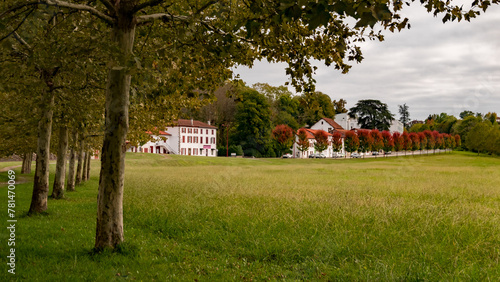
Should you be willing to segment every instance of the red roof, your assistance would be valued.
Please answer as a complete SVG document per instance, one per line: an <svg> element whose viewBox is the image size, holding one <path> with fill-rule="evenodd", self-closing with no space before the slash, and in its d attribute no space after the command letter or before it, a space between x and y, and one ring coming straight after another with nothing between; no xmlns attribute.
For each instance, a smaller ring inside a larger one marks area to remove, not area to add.
<svg viewBox="0 0 500 282"><path fill-rule="evenodd" d="M176 123L178 126L187 127L191 127L206 128L210 128L217 129L217 127L200 121L194 120L179 119Z"/></svg>
<svg viewBox="0 0 500 282"><path fill-rule="evenodd" d="M343 130L343 128L337 123L332 119L330 118L323 118L327 123L331 125L334 129L339 130Z"/></svg>
<svg viewBox="0 0 500 282"><path fill-rule="evenodd" d="M171 136L171 134L167 132L163 131L159 131L159 133L160 135ZM146 133L152 135L150 134L154 134L150 131L147 131Z"/></svg>
<svg viewBox="0 0 500 282"><path fill-rule="evenodd" d="M316 133L320 130L316 130L304 128L302 129L305 129L307 138L310 139L315 139L315 137ZM329 133L325 131L328 136L329 136L333 135ZM297 130L297 134L298 136L298 132Z"/></svg>

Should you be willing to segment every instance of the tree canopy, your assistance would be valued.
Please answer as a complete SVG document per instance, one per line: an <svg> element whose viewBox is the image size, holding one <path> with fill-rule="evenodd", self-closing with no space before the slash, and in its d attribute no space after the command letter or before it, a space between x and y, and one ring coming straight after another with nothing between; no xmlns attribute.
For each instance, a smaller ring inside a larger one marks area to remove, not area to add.
<svg viewBox="0 0 500 282"><path fill-rule="evenodd" d="M358 123L362 128L367 129L377 129L381 131L389 129L391 123L394 119L393 114L389 110L387 104L380 102L382 101L369 99L370 100L359 100L354 107L350 108L349 115L354 118L357 118Z"/></svg>

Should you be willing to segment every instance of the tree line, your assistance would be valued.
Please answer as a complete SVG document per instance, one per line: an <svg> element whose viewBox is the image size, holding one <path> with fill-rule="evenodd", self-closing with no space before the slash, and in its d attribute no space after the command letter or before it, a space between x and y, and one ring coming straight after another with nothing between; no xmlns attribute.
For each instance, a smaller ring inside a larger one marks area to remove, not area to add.
<svg viewBox="0 0 500 282"><path fill-rule="evenodd" d="M409 128L409 132L413 133L417 133L431 130L446 134L458 135L463 141L461 148L467 150L479 153L496 154L500 154L500 127L497 121L497 113L491 113L484 114L468 111L463 111L460 115L460 119L445 113L429 115L423 124L414 124Z"/></svg>

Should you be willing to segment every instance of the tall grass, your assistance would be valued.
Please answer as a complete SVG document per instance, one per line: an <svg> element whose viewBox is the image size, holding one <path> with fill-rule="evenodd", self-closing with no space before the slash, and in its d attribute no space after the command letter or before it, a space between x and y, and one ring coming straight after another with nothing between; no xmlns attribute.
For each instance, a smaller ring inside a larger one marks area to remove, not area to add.
<svg viewBox="0 0 500 282"><path fill-rule="evenodd" d="M500 255L499 205L500 197L500 158L478 157L463 152L444 155L356 160L300 160L213 158L129 154L127 158L124 209L125 235L126 241L120 253L91 254L95 227L98 163L93 164L92 179L73 193L67 193L67 200L49 200L49 214L35 217L22 217L18 223L18 279L61 280L108 280L128 278L144 280L291 280L493 280L500 277L499 259ZM18 186L18 208L19 212L28 210L31 190L29 183ZM6 243L0 243L2 254L7 251ZM0 277L12 278L4 271ZM0 242L7 242L3 232ZM5 195L2 204L6 206Z"/></svg>

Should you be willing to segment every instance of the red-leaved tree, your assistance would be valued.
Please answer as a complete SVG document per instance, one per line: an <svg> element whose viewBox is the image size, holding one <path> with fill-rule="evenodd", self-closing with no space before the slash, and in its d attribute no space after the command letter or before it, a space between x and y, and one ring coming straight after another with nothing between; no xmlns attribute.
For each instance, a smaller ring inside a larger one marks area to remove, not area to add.
<svg viewBox="0 0 500 282"><path fill-rule="evenodd" d="M425 135L427 140L426 151L427 149L427 154L430 149L434 149L435 145L435 139L431 131L429 130L424 130L423 132Z"/></svg>
<svg viewBox="0 0 500 282"><path fill-rule="evenodd" d="M359 139L359 148L358 150L363 153L365 153L371 150L373 143L373 139L370 134L370 131L368 130L360 129L362 130L358 130L357 134ZM364 154L363 157L364 159Z"/></svg>
<svg viewBox="0 0 500 282"><path fill-rule="evenodd" d="M317 152L321 153L327 149L329 144L329 139L328 141L329 135L326 131L322 130L317 130L315 134L315 140L314 147Z"/></svg>
<svg viewBox="0 0 500 282"><path fill-rule="evenodd" d="M341 133L337 132L334 132L332 135L332 149L334 152L338 152L341 151L342 147L342 137Z"/></svg>
<svg viewBox="0 0 500 282"><path fill-rule="evenodd" d="M394 132L392 137L393 139L394 145L394 149L396 153L396 157L398 153L398 152L402 150L403 148L403 140L401 134L398 132Z"/></svg>
<svg viewBox="0 0 500 282"><path fill-rule="evenodd" d="M382 133L377 129L375 129L370 131L370 135L373 141L372 146L372 151L378 152L379 151L383 148L384 145Z"/></svg>
<svg viewBox="0 0 500 282"><path fill-rule="evenodd" d="M310 146L309 141L307 135L307 131L303 128L302 128L298 130L297 137L298 135L297 147L298 149L302 154L309 149Z"/></svg>
<svg viewBox="0 0 500 282"><path fill-rule="evenodd" d="M280 156L284 154L285 153L289 153L294 141L294 133L292 128L287 125L281 124L276 126L274 130L272 132L272 136L276 143L276 147L278 150L280 154Z"/></svg>
<svg viewBox="0 0 500 282"><path fill-rule="evenodd" d="M394 147L394 142L393 137L389 131L382 131L383 145L383 149L385 153L392 151Z"/></svg>
<svg viewBox="0 0 500 282"><path fill-rule="evenodd" d="M411 150L412 150L412 154L414 154L414 151L420 149L420 139L418 134L413 132L409 134L410 139L412 143Z"/></svg>
<svg viewBox="0 0 500 282"><path fill-rule="evenodd" d="M403 144L403 148L405 151L405 156L407 152L407 151L412 149L412 141L408 133L405 131L401 136Z"/></svg>
<svg viewBox="0 0 500 282"><path fill-rule="evenodd" d="M347 131L345 135L344 146L345 146L345 150L351 154L359 149L359 139L357 135L352 131Z"/></svg>
<svg viewBox="0 0 500 282"><path fill-rule="evenodd" d="M420 153L422 154L422 150L426 148L427 144L427 139L426 135L422 132L419 132L418 135L419 135L420 143L420 151L421 151Z"/></svg>
<svg viewBox="0 0 500 282"><path fill-rule="evenodd" d="M442 144L442 139L440 137L440 133L438 131L434 130L433 132L432 130L432 135L434 139L435 143L434 148L434 154L436 149L440 149Z"/></svg>

